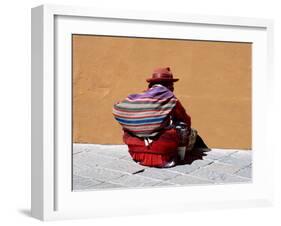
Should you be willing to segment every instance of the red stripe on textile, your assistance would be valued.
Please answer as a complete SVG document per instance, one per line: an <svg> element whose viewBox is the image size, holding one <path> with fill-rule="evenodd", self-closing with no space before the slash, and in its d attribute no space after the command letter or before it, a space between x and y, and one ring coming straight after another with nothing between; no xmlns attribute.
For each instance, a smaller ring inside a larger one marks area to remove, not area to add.
<svg viewBox="0 0 281 226"><path fill-rule="evenodd" d="M133 125L133 126L125 124L119 123L122 125L126 128L135 129L133 128L145 127L143 128L147 127L151 127L149 128L154 127L159 127L162 123L151 124L139 125Z"/></svg>
<svg viewBox="0 0 281 226"><path fill-rule="evenodd" d="M142 135L149 136L153 134L151 133L155 133L158 131L154 130L157 129L157 128L153 129L149 129L135 130L131 130L133 129L127 130L137 135ZM126 127L123 128L127 129Z"/></svg>

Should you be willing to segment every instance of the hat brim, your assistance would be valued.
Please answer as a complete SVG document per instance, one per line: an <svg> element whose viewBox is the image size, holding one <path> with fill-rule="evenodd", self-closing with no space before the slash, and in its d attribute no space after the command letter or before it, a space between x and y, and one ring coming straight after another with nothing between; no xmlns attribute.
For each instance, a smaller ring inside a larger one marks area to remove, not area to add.
<svg viewBox="0 0 281 226"><path fill-rule="evenodd" d="M157 78L149 78L145 80L149 83L154 82L176 82L180 79L175 78L171 79Z"/></svg>

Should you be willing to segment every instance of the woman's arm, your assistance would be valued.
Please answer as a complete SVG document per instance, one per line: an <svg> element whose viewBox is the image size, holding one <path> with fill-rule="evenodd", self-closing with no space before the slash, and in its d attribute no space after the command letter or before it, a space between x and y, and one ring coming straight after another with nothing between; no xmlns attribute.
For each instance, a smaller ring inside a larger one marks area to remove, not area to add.
<svg viewBox="0 0 281 226"><path fill-rule="evenodd" d="M186 123L189 128L191 127L191 118L186 112L184 108L180 102L181 101L177 101L176 105L171 114L173 119L173 120L182 122Z"/></svg>

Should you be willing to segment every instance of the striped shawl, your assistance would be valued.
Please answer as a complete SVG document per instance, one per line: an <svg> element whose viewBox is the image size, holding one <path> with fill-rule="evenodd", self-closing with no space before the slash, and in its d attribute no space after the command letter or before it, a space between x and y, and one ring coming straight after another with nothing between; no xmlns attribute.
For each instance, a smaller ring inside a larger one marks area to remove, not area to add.
<svg viewBox="0 0 281 226"><path fill-rule="evenodd" d="M116 120L120 123L124 130L128 131L139 137L151 137L155 136L159 133L162 128L165 121L172 110L175 107L177 100L173 93L165 87L160 85L156 85L142 93L129 95L126 99L114 105L113 110L113 114Z"/></svg>

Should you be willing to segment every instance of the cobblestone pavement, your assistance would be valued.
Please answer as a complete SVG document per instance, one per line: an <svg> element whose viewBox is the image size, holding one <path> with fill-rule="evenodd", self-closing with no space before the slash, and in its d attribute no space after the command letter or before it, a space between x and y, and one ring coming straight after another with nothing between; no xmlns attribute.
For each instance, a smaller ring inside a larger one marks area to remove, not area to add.
<svg viewBox="0 0 281 226"><path fill-rule="evenodd" d="M233 150L213 149L208 152L193 154L189 163L184 165L178 165L174 167L164 169L141 166L133 161L130 157L127 150L127 146L123 145L108 145L86 144L73 144L73 190L75 191L99 189L128 188L159 186L175 186L201 184L213 184L240 183L251 182L252 162L252 158L251 151L239 150Z"/></svg>

